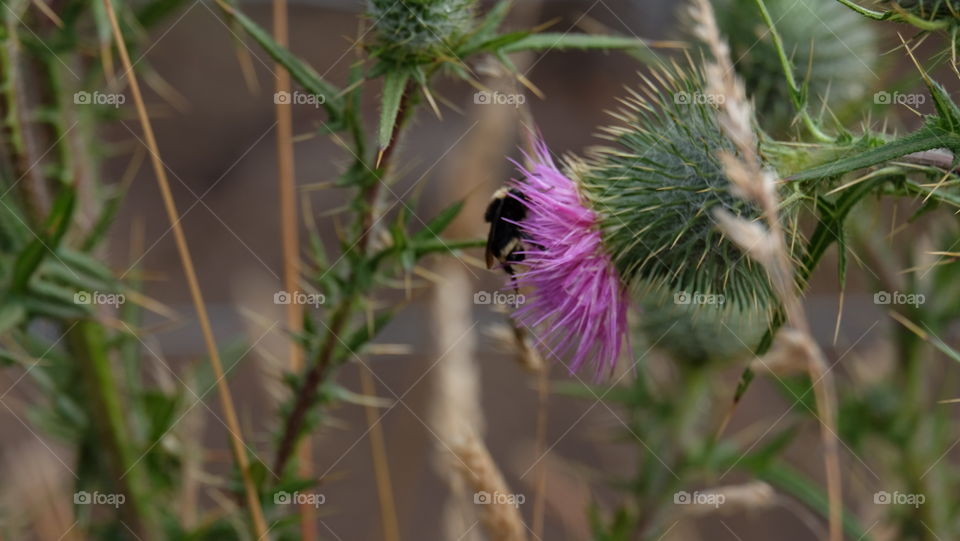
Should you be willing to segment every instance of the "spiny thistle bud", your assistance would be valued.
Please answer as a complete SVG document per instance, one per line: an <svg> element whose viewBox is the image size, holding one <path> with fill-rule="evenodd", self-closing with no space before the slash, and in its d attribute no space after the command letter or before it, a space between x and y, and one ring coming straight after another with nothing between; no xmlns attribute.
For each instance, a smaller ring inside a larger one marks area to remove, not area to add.
<svg viewBox="0 0 960 541"><path fill-rule="evenodd" d="M701 74L693 69L684 70L675 64L653 72L660 85L646 79L642 93L634 92L618 115L624 125L604 129L604 135L617 146L594 149L591 160L578 170L586 196L599 219L605 245L623 279L635 285L664 286L670 290L710 295L724 294L729 304L740 308L769 307L772 293L765 271L728 240L716 227L713 214L718 208L751 219L758 217L758 210L731 192L731 185L719 157L721 151L736 155L736 148L718 127L714 102L725 97L704 94Z"/></svg>
<svg viewBox="0 0 960 541"><path fill-rule="evenodd" d="M377 38L377 55L399 63L412 64L428 62L440 56L450 56L450 45L470 30L473 19L473 11L476 0L369 0L369 16L372 18Z"/></svg>
<svg viewBox="0 0 960 541"><path fill-rule="evenodd" d="M765 4L783 41L783 47L799 74L807 83L808 101L817 107L824 102L838 114L847 106L862 98L869 91L869 82L877 79L872 71L878 57L875 34L869 20L850 10L835 0L766 0ZM774 133L782 133L788 128L795 112L773 38L758 9L755 0L722 0L717 7L718 25L729 43L738 73L745 83L749 94L755 103L757 117L762 127Z"/></svg>
<svg viewBox="0 0 960 541"><path fill-rule="evenodd" d="M743 359L749 356L759 343L769 324L765 313L727 305L726 296L722 294L707 295L686 291L669 291L656 288L636 294L642 313L636 326L646 343L670 354L674 359L692 366Z"/></svg>

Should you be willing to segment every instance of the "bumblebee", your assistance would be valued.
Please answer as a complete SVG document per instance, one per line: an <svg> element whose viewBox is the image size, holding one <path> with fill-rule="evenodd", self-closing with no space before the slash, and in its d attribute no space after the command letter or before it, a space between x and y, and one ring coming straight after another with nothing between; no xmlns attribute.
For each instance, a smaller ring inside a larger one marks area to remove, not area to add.
<svg viewBox="0 0 960 541"><path fill-rule="evenodd" d="M515 273L512 265L524 261L524 236L518 224L526 217L526 208L523 194L517 189L500 188L493 196L484 214L484 221L490 224L485 255L487 268L491 269L499 264L512 278Z"/></svg>

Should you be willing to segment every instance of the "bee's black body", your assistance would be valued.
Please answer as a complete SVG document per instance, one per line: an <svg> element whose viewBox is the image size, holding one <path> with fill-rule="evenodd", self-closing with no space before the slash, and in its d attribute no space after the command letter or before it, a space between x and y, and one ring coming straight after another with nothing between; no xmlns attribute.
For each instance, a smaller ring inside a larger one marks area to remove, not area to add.
<svg viewBox="0 0 960 541"><path fill-rule="evenodd" d="M511 264L522 262L524 258L523 234L519 226L512 222L521 222L526 216L526 209L521 192L515 189L500 189L494 195L486 210L484 218L490 225L486 249L486 261L487 267L492 269L499 263L512 276L514 272Z"/></svg>

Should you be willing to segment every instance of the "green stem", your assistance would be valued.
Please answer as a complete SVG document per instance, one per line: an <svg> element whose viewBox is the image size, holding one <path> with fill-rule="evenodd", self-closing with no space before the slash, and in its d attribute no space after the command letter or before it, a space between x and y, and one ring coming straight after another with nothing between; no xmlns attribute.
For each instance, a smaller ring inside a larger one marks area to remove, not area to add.
<svg viewBox="0 0 960 541"><path fill-rule="evenodd" d="M284 422L274 463L273 471L282 476L293 454L302 432L308 414L315 403L320 387L336 366L334 356L339 335L351 319L356 300L364 290L350 289L333 312L324 342L314 362L308 369L294 400L294 405ZM359 255L359 263L350 257L351 265L361 265L365 263L374 227L377 222L375 215L379 190L392 165L395 151L407 122L416 106L413 89L411 85L404 93L389 146L382 152L380 168L372 169L364 163L368 170L370 177L357 195L362 209L354 225L356 250ZM364 155L355 153L357 160L364 160ZM353 267L348 274L355 275Z"/></svg>
<svg viewBox="0 0 960 541"><path fill-rule="evenodd" d="M946 148L956 153L960 147L960 136L937 127L927 125L917 131L883 145L852 156L806 170L791 176L786 180L795 181L830 178L868 167L900 158L913 153L940 148Z"/></svg>
<svg viewBox="0 0 960 541"><path fill-rule="evenodd" d="M758 468L750 468L758 478L772 485L781 491L794 497L821 515L826 517L829 511L829 503L828 499L817 485L803 475L784 464L775 463ZM848 538L866 541L870 541L869 530L864 529L850 513L843 513L842 524Z"/></svg>
<svg viewBox="0 0 960 541"><path fill-rule="evenodd" d="M68 331L68 342L80 365L80 371L86 377L88 400L91 405L90 419L105 447L106 461L115 474L117 487L128 500L121 508L130 522L130 527L143 539L155 539L155 524L151 519L151 513L144 498L146 488L139 469L133 456L119 390L114 379L114 371L109 359L102 327L94 320L80 320Z"/></svg>
<svg viewBox="0 0 960 541"><path fill-rule="evenodd" d="M822 142L835 142L834 138L823 132L807 111L805 96L797 84L793 71L793 67L785 51L782 39L766 6L764 0L755 0L763 19L771 34L781 67L785 75L790 91L791 100L805 126L814 138Z"/></svg>
<svg viewBox="0 0 960 541"><path fill-rule="evenodd" d="M888 16L887 12L872 10L861 6L849 0L837 0L838 2L861 15L874 20L885 20Z"/></svg>

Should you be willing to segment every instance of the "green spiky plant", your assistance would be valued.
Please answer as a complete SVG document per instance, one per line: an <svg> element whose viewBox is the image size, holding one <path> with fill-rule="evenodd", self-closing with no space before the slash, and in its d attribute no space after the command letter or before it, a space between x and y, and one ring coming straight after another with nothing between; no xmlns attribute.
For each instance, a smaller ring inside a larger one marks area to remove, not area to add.
<svg viewBox="0 0 960 541"><path fill-rule="evenodd" d="M216 379L204 370L178 374L184 384L171 387L145 382L142 307L131 301L115 311L95 310L74 295L93 291L137 298L139 275L121 281L103 263L104 238L121 198L116 186L100 183L102 149L91 136L116 118L111 107L81 107L73 93L107 88L108 75L91 51L115 51L102 2L70 2L56 23L26 1L8 2L0 37L0 189L0 359L5 369L34 383L41 393L23 421L75 451L75 491L122 493L129 499L120 509L74 506L77 536L125 540L130 530L141 539L254 539L249 508L234 506L201 523L188 521L168 503L179 497L197 433L181 432L176 425ZM722 133L698 69L669 67L631 99L618 127L606 130L607 145L570 169L601 220L603 241L644 312L638 324L653 341L664 334L670 361L656 371L642 362L627 384L610 387L558 382L557 388L624 412L624 440L637 445L637 471L613 481L627 496L612 509L592 506L593 539L660 539L669 533L674 492L718 483L729 470L760 480L823 517L830 503L816 480L791 465L785 453L816 411L810 377L776 378L777 388L802 411L774 429L771 438L745 448L744 439L717 433L708 413L723 408L731 391L715 396L713 360L732 360L750 348L760 356L769 350L784 317L763 272L715 229L715 209L754 219L759 211L732 191L717 152L735 150ZM472 79L465 62L489 54L511 69L510 52L551 49L642 49L646 44L633 38L500 30L511 4L502 1L483 14L465 0L404 0L398 3L372 1L365 19L375 30L342 86L326 80L229 3L219 4L225 15L285 68L306 91L324 96L325 134L347 144L354 160L339 174L337 186L352 191L346 227L337 247L325 247L314 233L309 240L308 285L326 294L328 306L305 318L303 331L291 337L303 347L308 361L302 372L289 374L290 400L276 412L279 426L269 466L254 459L248 473L234 467L215 483L229 501L242 501L241 473L252 474L274 538L295 539L291 508L276 504L277 492L312 489L317 481L297 476L292 450L304 434L325 423L329 406L356 397L337 383L337 375L404 307L380 303L383 294L425 257L477 247L476 239L447 239L442 233L462 207L456 202L423 224L406 208L379 216L381 188L396 175L397 148L423 98L431 101L437 77ZM943 148L960 152L960 110L940 84L925 78L936 109L919 130L900 137L868 128L823 127L815 113L818 84L846 76L814 60L808 73L800 44L815 39L820 29L801 25L787 29L774 4L755 0L755 20L771 31L765 58L781 68L778 93L801 121L799 139L781 140L757 129L758 148L765 164L786 179L779 190L801 287L832 245L838 247L838 273L843 281L849 247L877 252L887 262L898 260L857 214L884 215L870 200L914 200L916 217L938 217L936 245L949 247L956 235L955 218L938 208L960 209L960 185L952 153L914 154ZM898 487L930 495L930 507L884 509L883 517L899 539L957 538L956 467L938 459L956 438L951 416L933 401L952 389L924 379L935 354L959 362L960 355L942 339L957 320L957 265L937 265L926 278L881 285L922 291L934 302L900 310L904 328L893 334L897 361L882 381L841 383L840 436ZM122 34L133 37L177 8L179 2L162 0L135 9L116 3ZM360 100L372 87L381 88L378 133L367 134ZM920 22L946 26L943 4L906 5ZM759 83L764 62L742 68L759 105L774 94ZM679 292L724 295L721 308L675 303ZM849 538L871 539L871 528L849 509L842 522ZM3 539L29 538L12 520L0 524ZM753 380L748 369L735 395L739 401ZM68 71L76 65L90 66L79 82ZM35 143L46 140L52 151L39 157ZM801 236L800 216L810 221L809 232ZM911 258L898 266L911 267L922 263Z"/></svg>
<svg viewBox="0 0 960 541"><path fill-rule="evenodd" d="M408 273L421 257L477 246L479 241L445 239L440 236L462 206L457 202L426 223L415 223L409 207L389 217L374 216L380 186L389 181L392 153L432 76L440 72L469 78L462 59L493 53L509 66L508 52L551 48L626 49L645 47L641 39L499 31L511 4L502 1L482 18L473 18L472 3L455 0L372 4L368 19L378 25L366 59L354 67L343 92L278 44L258 25L226 3L220 5L234 27L249 34L307 90L324 97L328 132L351 141L354 161L342 174L340 186L354 188L353 225L334 264L317 236L311 237L311 278L334 305L324 325L309 317L297 337L312 362L303 373L289 376L294 399L278 413L284 428L275 450L280 478L269 477L268 468L252 457L248 472L235 468L218 482L227 500L243 501L246 507L197 523L165 503L176 499L184 488L184 475L202 459L191 440L199 437L177 426L218 379L204 369L175 373L181 385L159 386L144 381L142 366L156 362L143 340L138 272L121 280L102 263L104 240L122 199L122 186L101 181L104 149L93 135L130 110L90 102L95 91L117 100L130 97L108 85L119 49L111 37L117 32L132 49L148 27L176 11L183 2L163 0L133 7L94 0L69 3L61 14L24 1L6 3L0 32L0 203L0 361L7 370L18 370L41 391L27 415L35 429L54 435L75 454L76 493L123 495L125 504L96 513L75 496L73 534L89 538L123 539L130 533L140 539L263 539L240 479L252 477L257 484L253 500L266 509L271 536L291 536L290 509L275 505L275 492L313 486L314 481L300 479L285 465L291 458L286 447L313 426L321 406L353 396L334 382L335 371L375 336L399 309L379 310L369 326L360 309L380 305L374 298L386 285ZM384 78L380 135L367 139L358 105L365 82ZM131 300L115 310L95 307L84 301L90 293ZM0 537L13 539L25 538L17 520L0 523ZM150 72L149 62L137 62L137 73ZM223 357L233 365L237 355L224 351ZM383 217L387 226L371 230Z"/></svg>
<svg viewBox="0 0 960 541"><path fill-rule="evenodd" d="M757 15L771 33L785 89L812 141L781 142L759 133L761 155L778 170L793 193L802 193L796 211L815 215L816 225L797 252L797 281L802 287L830 244L838 244L840 282L844 283L852 210L879 195L923 200L915 218L943 206L958 208L955 160L951 155L917 156L916 152L945 147L956 154L957 107L940 85L924 75L936 110L920 130L899 138L868 130L856 135L841 128L839 135L828 134L808 112L808 96L796 82L794 68L774 17L764 1L756 0ZM747 472L825 516L831 504L814 482L778 458L796 437L796 425L785 426L764 443L739 452L733 442L689 435L711 432L710 422L725 426L722 416L696 413L708 401L717 399L703 382L707 374L701 362L673 367L673 380L652 382L659 370L640 373L630 385L613 388L564 386L565 391L578 396L601 396L626 411L626 438L639 442L637 474L627 484L625 504L606 513L599 505L593 511L594 539L657 539L666 535L684 514L667 497L682 488L710 483L735 469ZM637 113L626 114L625 126L608 132L620 145L611 161L617 164L604 179L622 222L611 227L615 233L632 223L639 226L635 235L624 235L623 253L637 251L638 268L655 266L653 255L661 256L679 277L690 258L671 260L669 231L686 230L702 216L697 210L714 188L699 176L676 173L704 169L701 148L716 147L704 142L702 122L677 122L687 130L680 137L658 115L675 119L675 106L656 91L651 99L643 99ZM867 457L876 451L865 442L876 436L899 450L910 465L893 469L883 480L910 492L938 498L938 505L890 510L887 519L900 539L934 539L953 529L944 520L956 503L943 494L944 486L926 480L917 464L939 464L926 445L912 444L921 432L934 440L938 449L949 444L941 411L928 422L920 421L921 412L935 407L925 395L929 386L919 366L925 341L955 362L960 356L940 339L943 309L935 304L907 311L905 328L896 338L900 358L891 381L910 381L908 403L890 404L897 392L887 386L861 394L847 388L841 405L841 438L852 438ZM662 292L644 306L643 327L654 332L650 342L666 342L673 361L711 359L733 333L742 314L708 315L684 305L672 306ZM810 378L774 377L789 401L802 404L804 413L817 414ZM618 196L641 198L653 209L666 202L688 209L684 219L673 221L661 213L645 218L646 205L619 205ZM957 273L957 265L943 266L927 284L938 298L953 287L945 277ZM775 313L767 333L753 350L759 357L767 353L783 319ZM852 538L869 539L872 534L849 513L843 517L843 530ZM645 219L672 225L661 238L647 233ZM753 380L753 370L746 370L734 395L735 405ZM658 151L664 147L685 158L673 169ZM629 239L659 239L658 249L629 244ZM657 178L651 185L629 190L631 180ZM725 260L703 270L708 275L725 271ZM876 422L885 412L895 412L896 422ZM759 507L770 504L769 496L761 496L750 504ZM675 77L668 77L660 86L675 90ZM699 186L686 194L676 188L687 183ZM929 319L928 334L914 324ZM728 297L742 295L742 289L727 289ZM912 292L922 288L913 282L905 286ZM688 143L698 151L682 153ZM843 184L858 172L857 181ZM674 172L658 177L650 172ZM713 241L723 255L722 242ZM636 116L647 121L637 126Z"/></svg>
<svg viewBox="0 0 960 541"><path fill-rule="evenodd" d="M376 35L372 49L372 55L398 64L412 64L429 63L439 58L446 57L472 29L476 0L403 0L399 2L386 0L370 0L369 16L375 29Z"/></svg>

